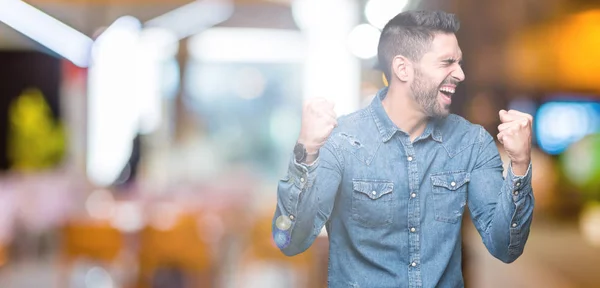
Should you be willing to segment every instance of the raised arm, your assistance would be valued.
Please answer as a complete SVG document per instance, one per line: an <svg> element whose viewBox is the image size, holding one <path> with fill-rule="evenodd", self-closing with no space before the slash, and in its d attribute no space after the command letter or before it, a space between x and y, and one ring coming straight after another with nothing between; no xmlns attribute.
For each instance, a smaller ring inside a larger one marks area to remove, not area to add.
<svg viewBox="0 0 600 288"><path fill-rule="evenodd" d="M499 113L503 123L499 127L500 132L497 137L503 145L511 161L509 165L506 178L503 177L502 162L493 138L488 132L481 128L480 133L480 145L476 164L471 174L471 179L468 189L468 206L472 216L472 220L482 238L483 242L490 253L495 257L506 263L510 263L516 260L523 252L529 233L532 220L534 205L534 197L531 185L531 174L532 174L530 153L531 149L531 116L512 110L508 112L503 110Z"/></svg>
<svg viewBox="0 0 600 288"><path fill-rule="evenodd" d="M324 100L316 99L308 102L304 105L303 112L301 133L289 165L287 176L278 182L277 197L277 207L273 218L272 229L272 235L276 244L285 255L292 256L303 252L311 245L331 215L336 195L343 175L343 163L341 155L333 140L328 137L337 124L332 104Z"/></svg>

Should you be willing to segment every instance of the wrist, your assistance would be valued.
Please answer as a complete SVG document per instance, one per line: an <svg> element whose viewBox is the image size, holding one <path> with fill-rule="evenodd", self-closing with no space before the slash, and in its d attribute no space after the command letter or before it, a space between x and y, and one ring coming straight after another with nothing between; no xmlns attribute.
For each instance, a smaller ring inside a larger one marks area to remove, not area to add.
<svg viewBox="0 0 600 288"><path fill-rule="evenodd" d="M308 154L305 159L304 164L310 165L314 163L318 157L318 152L315 154Z"/></svg>
<svg viewBox="0 0 600 288"><path fill-rule="evenodd" d="M303 139L300 139L296 142L303 145L305 150L306 150L307 156L318 154L319 149L318 145L316 145L310 142Z"/></svg>
<svg viewBox="0 0 600 288"><path fill-rule="evenodd" d="M519 176L523 176L526 174L529 167L530 161L511 161L512 171L514 175Z"/></svg>
<svg viewBox="0 0 600 288"><path fill-rule="evenodd" d="M531 159L529 158L523 158L521 159L511 159L511 162L513 166L524 166L528 167L531 161Z"/></svg>

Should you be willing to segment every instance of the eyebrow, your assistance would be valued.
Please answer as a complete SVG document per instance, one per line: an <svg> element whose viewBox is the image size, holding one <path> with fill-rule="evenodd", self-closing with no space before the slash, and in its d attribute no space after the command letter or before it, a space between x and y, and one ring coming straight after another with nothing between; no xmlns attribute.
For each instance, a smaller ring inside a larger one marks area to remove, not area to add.
<svg viewBox="0 0 600 288"><path fill-rule="evenodd" d="M441 57L441 61L448 64L452 64L458 62L460 66L463 62L463 61L462 57L458 57L458 58L451 56Z"/></svg>

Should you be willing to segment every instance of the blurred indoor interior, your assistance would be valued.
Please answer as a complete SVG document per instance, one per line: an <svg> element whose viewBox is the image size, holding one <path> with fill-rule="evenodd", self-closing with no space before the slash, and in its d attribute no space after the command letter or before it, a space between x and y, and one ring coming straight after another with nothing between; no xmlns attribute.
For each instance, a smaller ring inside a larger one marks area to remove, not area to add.
<svg viewBox="0 0 600 288"><path fill-rule="evenodd" d="M290 259L278 251L270 236L278 179L284 175L299 131L302 101L311 97L325 97L335 102L338 116L364 107L385 83L374 59L381 27L393 16L406 9L439 9L458 14L462 26L457 36L463 52L466 81L458 88L451 111L483 126L496 136L499 109L514 108L534 115L533 187L536 199L536 211L529 241L521 258L508 266L490 256L469 219L464 222L463 270L467 287L600 287L600 75L600 0L197 0L0 0L0 287L228 287L326 287L328 242L324 232L307 252Z"/></svg>

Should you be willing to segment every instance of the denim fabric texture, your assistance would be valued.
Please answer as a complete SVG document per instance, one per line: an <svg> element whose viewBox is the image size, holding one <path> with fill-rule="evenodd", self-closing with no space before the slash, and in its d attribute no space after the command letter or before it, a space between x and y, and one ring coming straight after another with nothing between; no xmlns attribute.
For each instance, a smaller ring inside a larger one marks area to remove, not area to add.
<svg viewBox="0 0 600 288"><path fill-rule="evenodd" d="M318 159L311 165L299 164L291 157L288 172L277 184L277 201L272 228L274 241L284 254L292 256L308 249L324 226L327 230L330 244L328 286L332 288L351 287L385 288L390 287L464 287L461 266L461 223L465 209L469 209L472 221L488 250L493 256L506 263L514 261L522 254L529 234L534 205L534 198L531 186L531 163L525 175L515 176L509 164L507 176L503 176L503 164L493 137L482 127L453 114L443 119L430 121L422 135L411 141L409 135L396 127L387 115L381 104L388 90L383 88L368 107L339 118L337 125L320 151ZM276 222L280 216L290 220L292 224L277 227Z"/></svg>

